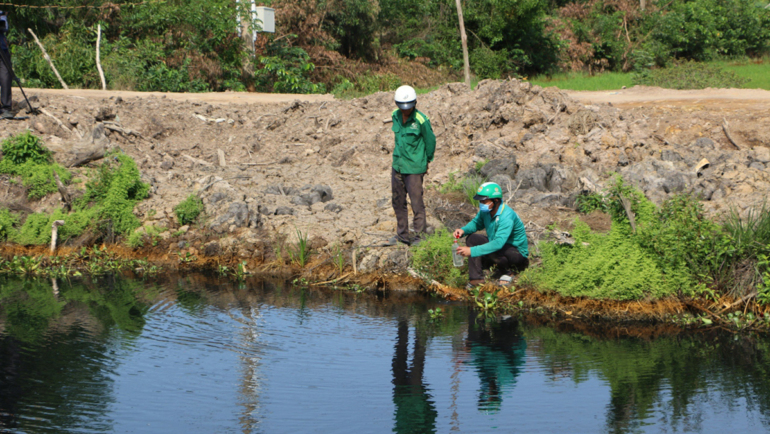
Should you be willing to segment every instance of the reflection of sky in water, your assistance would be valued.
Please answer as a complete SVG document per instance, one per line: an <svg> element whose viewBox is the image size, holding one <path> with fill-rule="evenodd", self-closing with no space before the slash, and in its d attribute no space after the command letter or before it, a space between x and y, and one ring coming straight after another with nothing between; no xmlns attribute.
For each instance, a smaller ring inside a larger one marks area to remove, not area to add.
<svg viewBox="0 0 770 434"><path fill-rule="evenodd" d="M38 360L40 370L22 370L24 378L2 388L20 393L15 432L88 432L336 432L598 432L764 432L762 410L770 398L757 392L770 378L753 389L745 385L763 376L762 372L744 371L734 383L734 367L717 352L697 366L693 377L683 380L644 358L647 352L683 351L676 340L640 343L628 340L595 340L539 328L520 327L514 322L469 328L473 316L462 306L444 306L451 327L441 331L424 317L427 305L384 303L369 295L281 292L257 289L241 291L211 287L207 290L161 292L147 310L141 328L128 333L113 327L104 332L64 334L60 330L80 327L79 322L55 326L43 342L30 346L18 357L26 363L40 355L61 360ZM92 365L93 373L70 378L55 366ZM58 416L51 410L63 392L72 401ZM38 384L34 394L19 392L12 385ZM641 398L651 403L641 415L635 412ZM0 334L1 349L7 353L8 337ZM692 384L692 388L671 384L670 378ZM0 370L16 365L0 357ZM687 362L675 354L670 364ZM54 344L66 350L47 351ZM637 390L649 385L648 395Z"/></svg>

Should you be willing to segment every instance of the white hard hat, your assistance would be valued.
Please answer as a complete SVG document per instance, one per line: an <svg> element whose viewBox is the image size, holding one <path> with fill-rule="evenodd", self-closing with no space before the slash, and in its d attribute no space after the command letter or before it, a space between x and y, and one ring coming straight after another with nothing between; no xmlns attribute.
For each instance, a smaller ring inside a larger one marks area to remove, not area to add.
<svg viewBox="0 0 770 434"><path fill-rule="evenodd" d="M406 110L414 108L416 104L416 93L414 89L410 86L405 85L398 88L395 92L395 101L398 108L402 110Z"/></svg>

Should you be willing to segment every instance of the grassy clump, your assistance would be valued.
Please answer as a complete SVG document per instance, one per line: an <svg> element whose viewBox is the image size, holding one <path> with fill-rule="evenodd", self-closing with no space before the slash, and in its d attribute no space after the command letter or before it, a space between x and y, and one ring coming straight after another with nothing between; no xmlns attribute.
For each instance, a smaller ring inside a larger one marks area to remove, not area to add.
<svg viewBox="0 0 770 434"><path fill-rule="evenodd" d="M296 231L297 237L297 241L295 245L288 247L288 253L292 262L302 267L306 265L309 259L311 253L311 249L308 238L308 234L304 233L297 229Z"/></svg>
<svg viewBox="0 0 770 434"><path fill-rule="evenodd" d="M650 70L645 70L633 76L634 84L656 86L673 89L689 89L720 88L741 88L750 80L739 76L734 72L724 70L713 64L690 61L666 68Z"/></svg>
<svg viewBox="0 0 770 434"><path fill-rule="evenodd" d="M458 177L454 172L450 172L448 181L439 187L439 193L446 194L456 192L461 193L466 200L474 206L478 206L478 201L473 199L479 188L486 180L482 175L475 173L466 174L466 175Z"/></svg>
<svg viewBox="0 0 770 434"><path fill-rule="evenodd" d="M460 268L454 267L452 257L452 245L454 241L453 235L443 228L438 230L432 235L429 236L419 244L411 248L412 255L411 260L411 265L419 272L427 278L433 279L451 286L460 288L464 287L467 282L467 265Z"/></svg>
<svg viewBox="0 0 770 434"><path fill-rule="evenodd" d="M37 199L58 191L53 174L54 170L63 183L67 184L71 179L71 175L67 169L53 161L50 150L46 149L41 139L27 131L5 139L2 143L3 158L0 162L0 173L18 176L22 179L23 185L28 188L28 198Z"/></svg>
<svg viewBox="0 0 770 434"><path fill-rule="evenodd" d="M204 205L202 200L195 194L190 194L185 200L177 205L174 210L178 220L181 225L188 225L193 223L204 210Z"/></svg>
<svg viewBox="0 0 770 434"><path fill-rule="evenodd" d="M24 245L40 245L50 243L51 233L51 224L56 220L64 220L65 224L59 228L58 235L62 242L81 235L87 230L94 230L98 238L108 234L122 235L130 232L140 226L140 221L133 213L133 209L137 202L146 197L150 186L140 181L140 174L133 159L123 153L116 153L108 156L97 172L96 176L87 183L85 194L75 201L73 211L69 213L59 209L50 214L35 213L29 215L20 227L18 218L7 212L0 212L0 238ZM31 159L23 164L31 164Z"/></svg>

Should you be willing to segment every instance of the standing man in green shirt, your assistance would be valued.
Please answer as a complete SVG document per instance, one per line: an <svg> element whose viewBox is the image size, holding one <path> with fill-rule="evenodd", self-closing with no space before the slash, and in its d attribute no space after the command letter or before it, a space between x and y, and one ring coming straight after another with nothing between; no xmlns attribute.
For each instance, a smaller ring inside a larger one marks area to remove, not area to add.
<svg viewBox="0 0 770 434"><path fill-rule="evenodd" d="M466 243L466 247L458 247L458 254L469 258L469 288L484 283L483 270L495 265L497 269L495 275L501 285L510 284L512 271L519 272L528 267L528 243L524 225L518 215L508 206L502 202L502 191L499 185L490 181L481 185L473 199L478 200L480 210L474 219L463 227L454 231L454 235L457 239L465 234L469 234ZM474 233L485 228L487 236Z"/></svg>
<svg viewBox="0 0 770 434"><path fill-rule="evenodd" d="M407 244L420 243L426 231L426 214L423 199L423 179L428 170L429 163L433 161L436 143L436 139L428 117L416 109L416 92L411 86L400 86L395 93L395 102L398 108L392 112L392 130L395 136L391 177L392 193L392 204L397 220L397 235L389 240L389 244L393 245L399 242ZM407 202L408 194L413 212L413 227L417 237L413 240L409 234Z"/></svg>

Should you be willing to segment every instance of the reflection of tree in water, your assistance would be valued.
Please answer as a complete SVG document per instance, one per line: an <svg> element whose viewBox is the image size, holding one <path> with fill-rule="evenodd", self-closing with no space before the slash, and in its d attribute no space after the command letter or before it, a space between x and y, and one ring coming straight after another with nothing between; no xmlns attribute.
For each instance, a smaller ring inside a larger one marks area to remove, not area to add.
<svg viewBox="0 0 770 434"><path fill-rule="evenodd" d="M587 380L593 372L606 381L610 388L610 402L607 409L606 422L608 432L620 433L642 429L644 421L652 417L666 421L666 425L686 431L702 431L703 401L712 392L729 407L732 403L744 400L749 411L755 410L763 414L766 427L770 416L770 349L767 342L744 339L735 342L733 335L721 335L666 337L653 340L597 338L578 333L563 333L546 327L527 330L527 339L540 341L535 353L544 366L562 370L565 365L572 374L572 380L577 383Z"/></svg>
<svg viewBox="0 0 770 434"><path fill-rule="evenodd" d="M416 327L411 366L409 366L409 325L405 319L400 319L398 323L397 338L392 365L393 382L394 386L393 399L395 406L395 426L393 431L400 434L405 433L436 433L435 423L437 414L434 403L428 389L423 382L426 347L428 337L425 331L420 327Z"/></svg>
<svg viewBox="0 0 770 434"><path fill-rule="evenodd" d="M110 421L105 416L110 401L111 381L107 374L110 370L106 336L113 324L135 336L145 324L142 315L146 309L137 299L135 288L140 283L106 280L97 287L79 283L62 286L57 297L49 281L5 279L0 277L0 398L0 430L9 429L31 432L42 429L111 431ZM91 313L83 319L84 309ZM102 337L95 337L93 332L101 333ZM96 325L88 322L95 318Z"/></svg>
<svg viewBox="0 0 770 434"><path fill-rule="evenodd" d="M510 319L497 322L487 322L483 319L477 317L471 310L468 322L468 332L466 342L471 358L466 362L474 366L481 383L478 402L479 410L495 412L499 410L502 403L502 397L504 392L513 388L525 359L526 347L526 342L519 331L518 322Z"/></svg>

